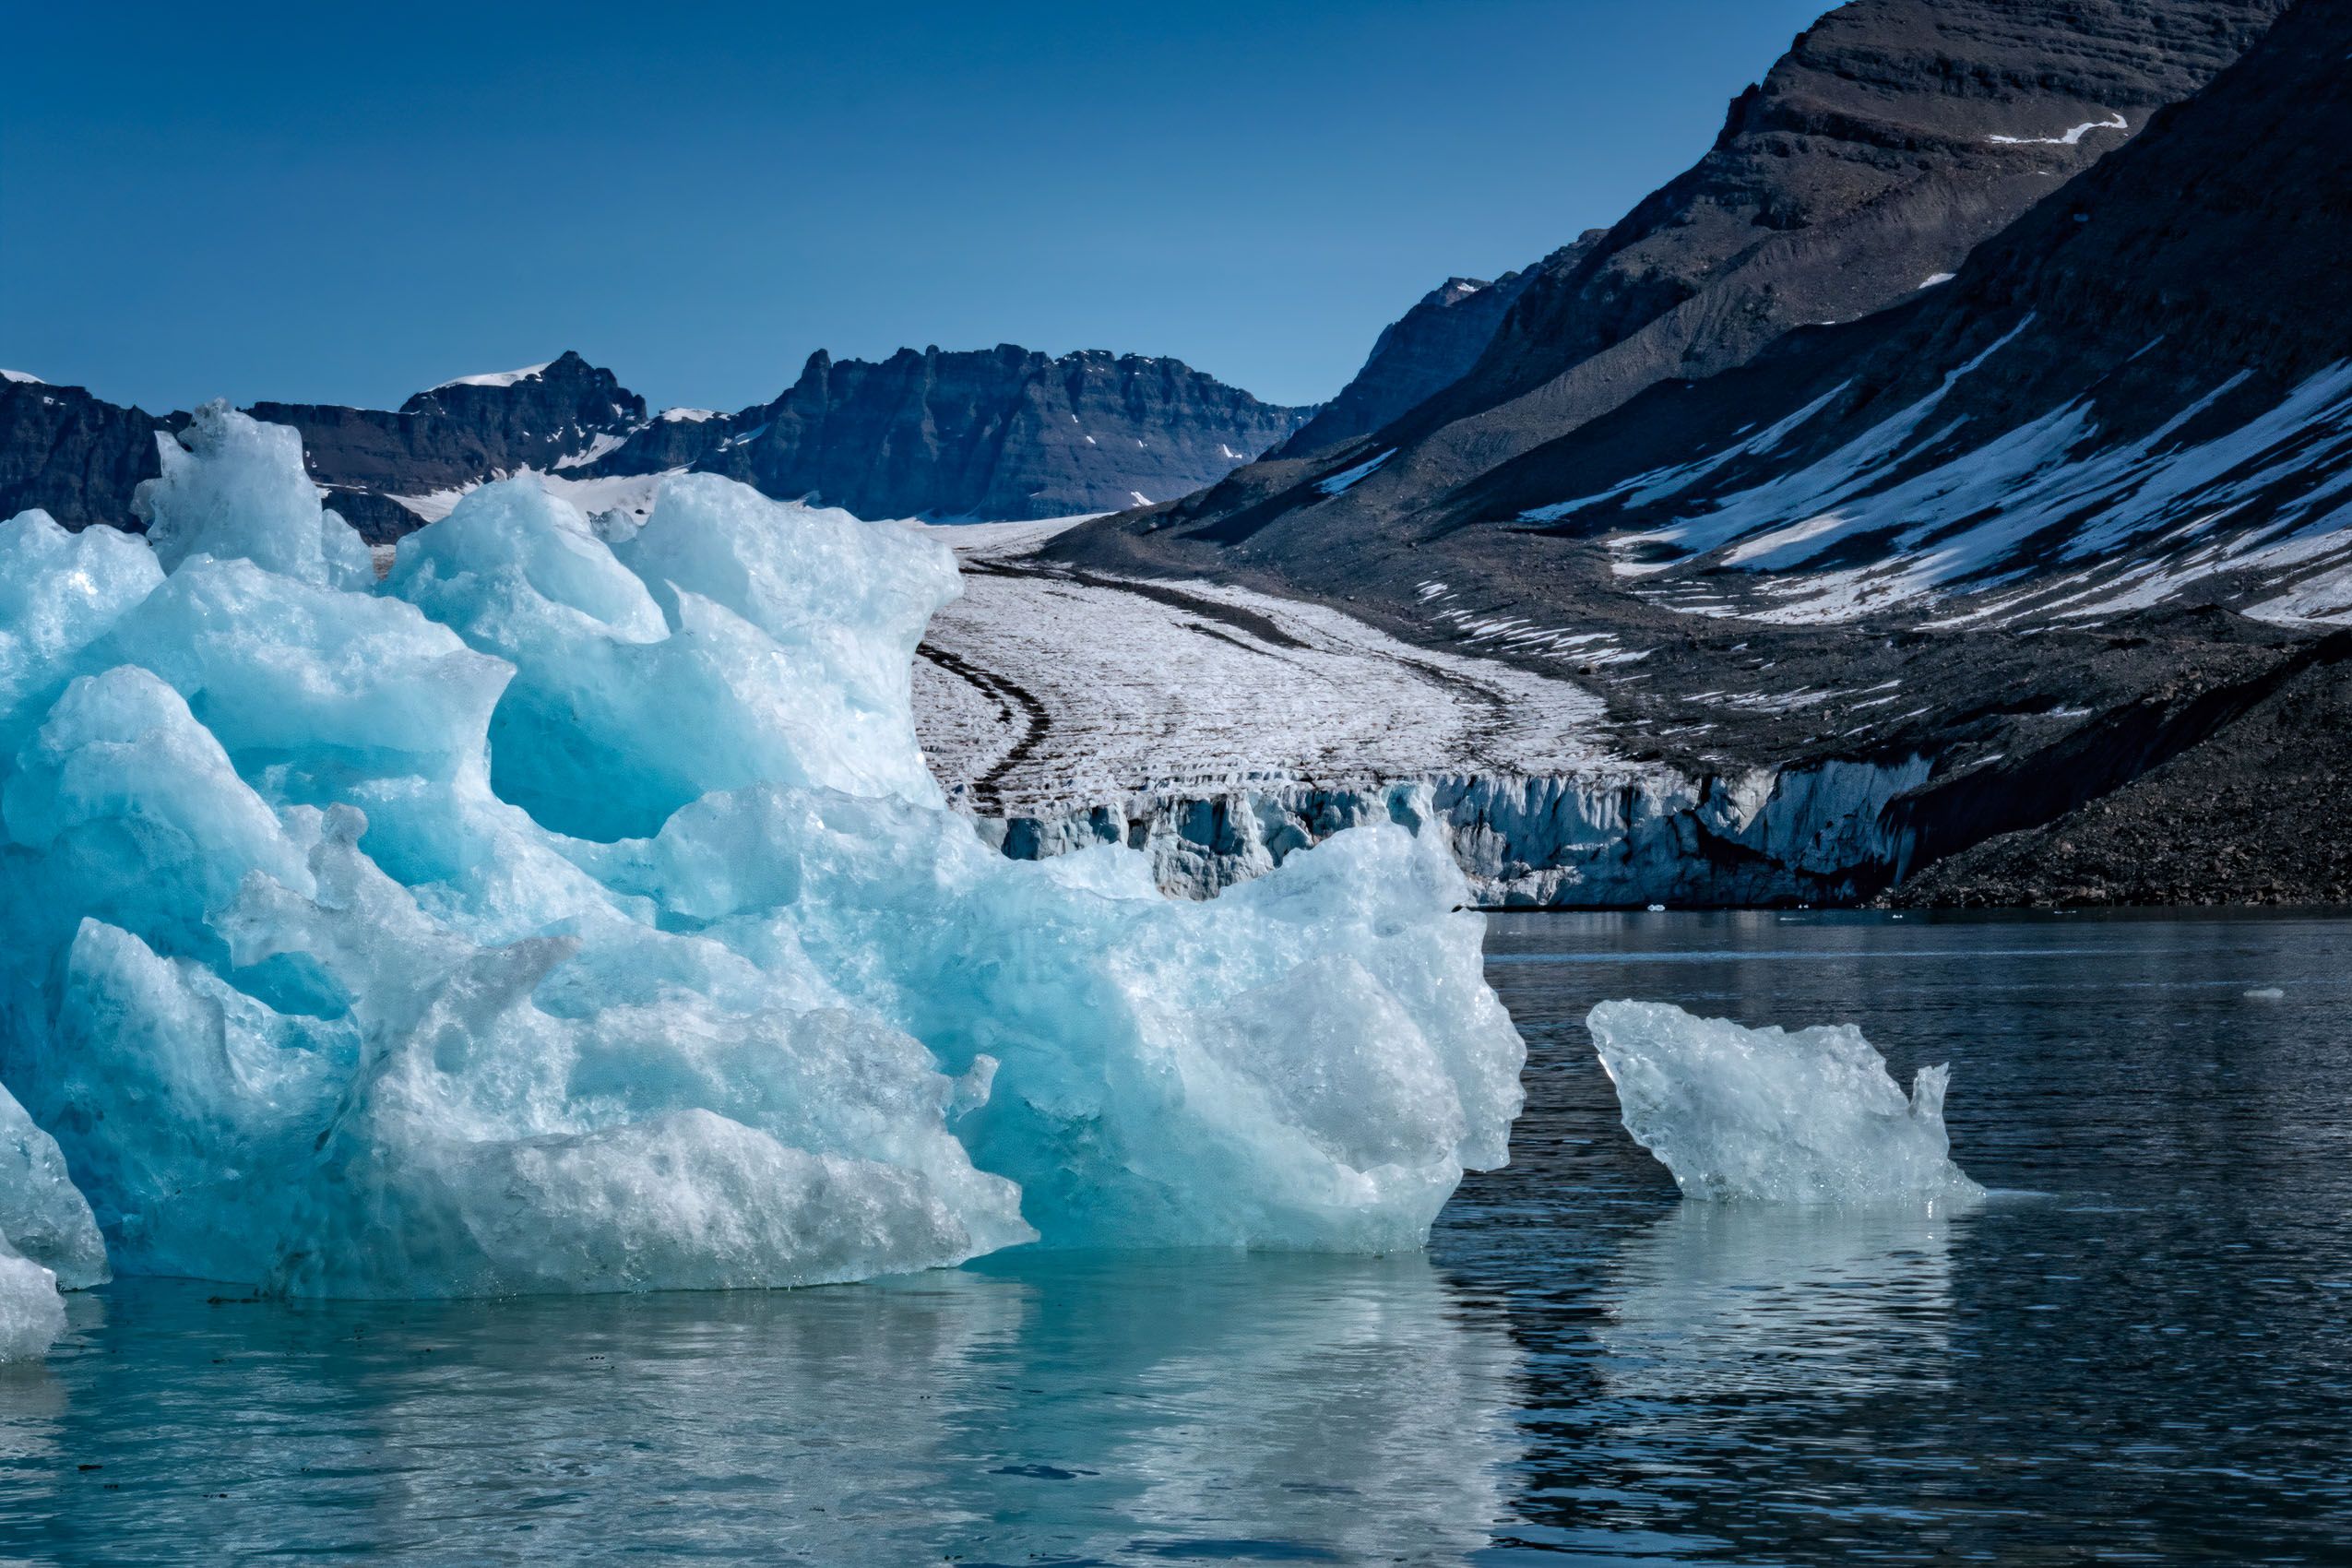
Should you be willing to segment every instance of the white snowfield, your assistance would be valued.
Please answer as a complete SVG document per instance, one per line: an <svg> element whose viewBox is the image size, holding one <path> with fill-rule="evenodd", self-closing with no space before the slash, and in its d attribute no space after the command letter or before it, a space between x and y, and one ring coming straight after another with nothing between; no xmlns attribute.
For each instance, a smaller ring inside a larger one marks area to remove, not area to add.
<svg viewBox="0 0 2352 1568"><path fill-rule="evenodd" d="M535 474L545 490L589 514L616 510L640 519L648 515L662 481L687 470L681 469L646 475L613 475L577 480L559 472L543 472L526 466L514 475L496 469L489 482ZM394 495L389 498L428 524L448 516L461 500L482 486L480 482L411 496ZM559 461L558 468L591 461L611 448L597 447L575 459Z"/></svg>
<svg viewBox="0 0 2352 1568"><path fill-rule="evenodd" d="M543 374L553 362L546 362L508 371L479 374L454 378L436 385L434 391L447 386L470 386L490 387L509 387L527 380L535 379Z"/></svg>
<svg viewBox="0 0 2352 1568"><path fill-rule="evenodd" d="M934 772L951 790L963 786L984 810L1016 812L1111 799L1144 790L1356 782L1484 769L1573 774L1624 767L1601 742L1603 704L1581 685L1493 660L1415 647L1333 609L1200 581L1146 583L1067 574L1030 556L1042 541L1078 520L925 528L954 545L964 567L964 594L933 617L915 670L918 731Z"/></svg>
<svg viewBox="0 0 2352 1568"><path fill-rule="evenodd" d="M1377 469L1395 455L1396 448L1389 448L1362 462L1319 482L1315 488L1325 496L1336 496L1344 493Z"/></svg>

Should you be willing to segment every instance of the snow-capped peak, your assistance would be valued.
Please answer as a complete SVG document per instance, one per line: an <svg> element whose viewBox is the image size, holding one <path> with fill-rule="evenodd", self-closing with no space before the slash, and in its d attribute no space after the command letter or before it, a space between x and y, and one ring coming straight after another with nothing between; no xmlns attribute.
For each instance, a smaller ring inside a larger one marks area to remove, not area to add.
<svg viewBox="0 0 2352 1568"><path fill-rule="evenodd" d="M21 371L0 369L0 380L12 383L37 385L47 385L42 378Z"/></svg>
<svg viewBox="0 0 2352 1568"><path fill-rule="evenodd" d="M523 381L536 379L551 366L553 362L542 362L513 370L462 376L436 385L434 391L447 386L469 386L496 387L510 387Z"/></svg>

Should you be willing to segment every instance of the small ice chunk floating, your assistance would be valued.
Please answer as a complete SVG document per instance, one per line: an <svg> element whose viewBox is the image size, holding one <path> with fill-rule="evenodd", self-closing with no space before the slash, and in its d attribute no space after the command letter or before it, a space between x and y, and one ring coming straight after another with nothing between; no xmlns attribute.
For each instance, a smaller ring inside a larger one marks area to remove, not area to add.
<svg viewBox="0 0 2352 1568"><path fill-rule="evenodd" d="M1012 1244L1384 1250L1416 1246L1463 1171L1504 1160L1525 1048L1480 972L1481 926L1443 839L1388 823L1348 832L1206 904L1159 897L1144 856L1113 845L1040 863L1005 860L945 807L915 744L909 665L928 617L958 590L950 550L913 529L778 502L712 476L671 479L641 529L588 519L529 476L484 486L401 544L386 578L305 478L296 435L215 404L198 410L139 498L148 540L100 527L71 535L36 511L0 527L0 1075L87 1198L114 1269L255 1283L289 1293L380 1297L805 1285L950 1264Z"/></svg>
<svg viewBox="0 0 2352 1568"><path fill-rule="evenodd" d="M1853 1025L1819 1026L1792 1032L1699 1017L1669 1004L1617 1000L1594 1006L1586 1021L1602 1063L1618 1091L1624 1125L1635 1139L1666 1165L1687 1198L1847 1206L1912 1205L1980 1197L1984 1191L1953 1162L1942 1110L1950 1072L1944 1064L1919 1069L1907 1099L1888 1072L1883 1059Z"/></svg>
<svg viewBox="0 0 2352 1568"><path fill-rule="evenodd" d="M6 1089L0 1087L0 1362L42 1354L65 1328L65 1313L58 1289L81 1289L105 1282L110 1276L103 1242L88 1203L71 1182L57 1143L35 1124Z"/></svg>

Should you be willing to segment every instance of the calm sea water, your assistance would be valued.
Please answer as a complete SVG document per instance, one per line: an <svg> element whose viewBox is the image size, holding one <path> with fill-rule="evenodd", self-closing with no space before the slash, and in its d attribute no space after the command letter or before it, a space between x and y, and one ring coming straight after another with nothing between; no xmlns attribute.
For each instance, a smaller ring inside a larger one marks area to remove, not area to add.
<svg viewBox="0 0 2352 1568"><path fill-rule="evenodd" d="M1423 1257L1005 1256L957 1272L804 1292L386 1306L259 1303L175 1282L129 1282L73 1300L73 1334L44 1366L0 1369L0 1560L89 1563L303 1560L916 1562L2304 1562L2352 1561L2352 922L2287 919L1911 918L1753 915L1497 917L1490 972L1530 1042L1529 1102L1510 1169L1467 1182ZM1955 1157L2002 1196L1972 1213L1920 1222L1687 1206L1622 1130L1579 1022L1593 1001L1658 998L1749 1023L1857 1020L1900 1070L1949 1059Z"/></svg>

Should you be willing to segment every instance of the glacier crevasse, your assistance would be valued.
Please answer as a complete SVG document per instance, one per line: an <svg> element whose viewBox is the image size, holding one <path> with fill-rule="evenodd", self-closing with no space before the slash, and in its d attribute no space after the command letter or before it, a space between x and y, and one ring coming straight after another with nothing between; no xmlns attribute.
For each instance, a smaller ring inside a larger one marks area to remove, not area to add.
<svg viewBox="0 0 2352 1568"><path fill-rule="evenodd" d="M52 1137L116 1269L250 1282L293 1293L386 1296L798 1285L949 1264L1014 1243L1384 1250L1417 1245L1464 1169L1503 1161L1525 1049L1479 971L1480 924L1443 840L1384 823L1347 832L1206 904L1161 897L1144 855L1111 845L1042 863L1006 861L944 807L914 741L908 668L929 615L957 590L950 552L913 529L781 503L714 477L671 480L641 530L600 530L529 477L487 485L402 544L380 585L355 534L317 501L291 435L217 404L200 410L138 499L153 544L101 528L70 535L36 511L0 525L0 907L16 939L0 955L0 1071L34 1137Z"/></svg>

